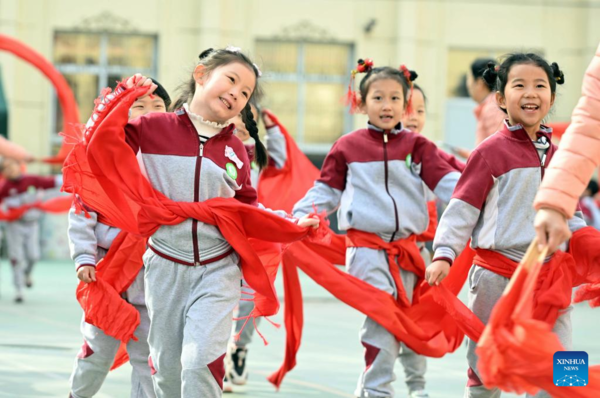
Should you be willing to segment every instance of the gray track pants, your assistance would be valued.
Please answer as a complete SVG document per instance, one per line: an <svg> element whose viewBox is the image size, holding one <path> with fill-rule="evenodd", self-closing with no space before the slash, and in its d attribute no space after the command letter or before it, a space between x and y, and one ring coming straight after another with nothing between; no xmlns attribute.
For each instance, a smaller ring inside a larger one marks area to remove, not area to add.
<svg viewBox="0 0 600 398"><path fill-rule="evenodd" d="M145 280L147 305L151 322L149 340L154 386L157 398L208 398L221 397L224 372L224 359L231 332L233 311L240 298L240 288L241 272L239 266L239 257L234 253L221 260L202 266L186 266L165 259L148 250L144 257L146 268Z"/></svg>
<svg viewBox="0 0 600 398"><path fill-rule="evenodd" d="M107 335L100 329L82 320L81 331L84 337L84 344L76 360L70 381L71 385L71 395L75 398L87 398L92 397L98 393L112 365L121 342ZM155 396L148 362L149 348L147 340L150 322L144 300L144 270L142 269L134 282L127 292L129 302L134 305L140 314L140 324L134 334L138 338L138 342L131 340L127 345L127 350L132 368L131 385L131 398L154 398Z"/></svg>
<svg viewBox="0 0 600 398"><path fill-rule="evenodd" d="M360 340L366 350L365 355L366 368L360 375L355 393L358 397L393 397L395 393L391 383L396 379L394 371L395 360L399 357L405 371L407 385L410 391L424 389L425 385L426 360L424 356L418 355L396 340L394 336L374 321L367 317L359 333ZM385 251L366 248L347 248L347 267L350 274L386 292L397 296L396 288L389 270L388 260ZM414 273L401 270L401 278L409 300L411 300L417 277Z"/></svg>
<svg viewBox="0 0 600 398"><path fill-rule="evenodd" d="M468 306L479 319L485 324L487 324L493 308L505 289L509 282L509 279L477 265L473 265L469 273L469 301ZM469 368L469 380L465 389L464 397L469 398L497 398L501 396L501 390L496 388L490 390L479 384L481 379L477 368L478 356L475 354L476 344L473 340L467 339L467 357ZM570 316L571 307L569 307L559 316L553 330L566 350L572 349L572 328ZM550 397L550 395L542 391L535 395L536 398L543 398Z"/></svg>
<svg viewBox="0 0 600 398"><path fill-rule="evenodd" d="M7 249L9 259L13 269L13 275L14 283L17 294L21 294L25 285L25 276L31 273L33 267L40 257L39 221L19 221L11 222L6 224Z"/></svg>

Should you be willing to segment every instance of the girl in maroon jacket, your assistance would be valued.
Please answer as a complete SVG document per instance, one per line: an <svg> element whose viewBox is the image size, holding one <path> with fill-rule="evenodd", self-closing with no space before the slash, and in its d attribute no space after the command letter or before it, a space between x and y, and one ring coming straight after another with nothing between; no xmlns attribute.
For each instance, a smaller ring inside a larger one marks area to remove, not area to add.
<svg viewBox="0 0 600 398"><path fill-rule="evenodd" d="M149 332L150 360L156 397L219 397L222 393L224 370L223 362L232 324L232 313L240 297L241 274L238 255L216 227L192 218L179 224L161 226L148 240L149 249L144 256L146 298L151 324ZM246 126L256 145L256 160L259 165L267 164L266 151L259 138L256 122L250 110L249 99L260 94L258 83L260 72L254 63L236 47L216 50L210 49L200 54L198 63L175 106L174 113L152 113L130 121L125 128L127 142L142 161L148 178L153 187L173 200L183 202L198 202L218 197L233 198L250 205L257 205L257 194L250 181L250 162L242 142L233 135L234 126L227 121L243 112ZM127 81L128 86L153 84L149 79L138 76ZM302 226L318 225L318 220L305 218L297 223Z"/></svg>

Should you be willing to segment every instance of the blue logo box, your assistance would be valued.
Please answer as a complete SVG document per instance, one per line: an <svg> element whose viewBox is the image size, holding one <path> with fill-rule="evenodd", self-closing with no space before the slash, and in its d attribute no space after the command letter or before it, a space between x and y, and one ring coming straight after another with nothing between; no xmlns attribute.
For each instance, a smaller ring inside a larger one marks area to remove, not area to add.
<svg viewBox="0 0 600 398"><path fill-rule="evenodd" d="M580 386L587 386L589 378L588 377L588 354L583 351L559 351L554 354L553 361L553 368L554 384L557 386L571 387Z"/></svg>

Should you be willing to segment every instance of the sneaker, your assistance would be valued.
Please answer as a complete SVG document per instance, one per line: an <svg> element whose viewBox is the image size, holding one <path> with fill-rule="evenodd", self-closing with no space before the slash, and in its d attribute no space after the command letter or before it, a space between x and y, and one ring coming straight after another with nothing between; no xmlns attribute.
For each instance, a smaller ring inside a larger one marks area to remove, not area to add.
<svg viewBox="0 0 600 398"><path fill-rule="evenodd" d="M408 398L428 398L430 397L426 390L422 389L423 390L417 390L409 392Z"/></svg>
<svg viewBox="0 0 600 398"><path fill-rule="evenodd" d="M248 350L245 348L236 348L234 352L232 352L231 357L233 364L233 366L230 373L233 384L240 385L246 385L248 378L248 374L246 366L246 359Z"/></svg>
<svg viewBox="0 0 600 398"><path fill-rule="evenodd" d="M233 385L232 383L229 375L228 372L226 372L224 377L223 384L223 392L226 393L232 393L233 391Z"/></svg>
<svg viewBox="0 0 600 398"><path fill-rule="evenodd" d="M26 274L25 279L25 284L27 288L31 288L33 286L32 279L30 274Z"/></svg>
<svg viewBox="0 0 600 398"><path fill-rule="evenodd" d="M14 299L15 303L22 303L23 301L23 296L21 294L17 294Z"/></svg>

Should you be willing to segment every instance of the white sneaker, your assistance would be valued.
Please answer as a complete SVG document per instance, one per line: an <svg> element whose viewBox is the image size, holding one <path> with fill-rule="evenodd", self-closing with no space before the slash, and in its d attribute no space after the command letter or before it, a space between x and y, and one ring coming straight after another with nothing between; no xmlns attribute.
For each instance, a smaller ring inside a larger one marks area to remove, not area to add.
<svg viewBox="0 0 600 398"><path fill-rule="evenodd" d="M231 356L233 349L234 351L236 346L229 344L224 360L225 372L223 383L223 393L229 393L233 392L233 384L231 378L231 373L234 367L233 362Z"/></svg>
<svg viewBox="0 0 600 398"><path fill-rule="evenodd" d="M430 397L426 390L422 389L424 390L417 390L409 392L409 393L408 397L411 398L430 398Z"/></svg>
<svg viewBox="0 0 600 398"><path fill-rule="evenodd" d="M246 361L248 349L244 348L236 348L231 354L231 359L233 366L230 373L231 381L236 385L246 385L248 378L248 371L246 365Z"/></svg>
<svg viewBox="0 0 600 398"><path fill-rule="evenodd" d="M226 393L232 393L233 391L233 385L229 376L227 372L224 377L223 384L223 392Z"/></svg>

